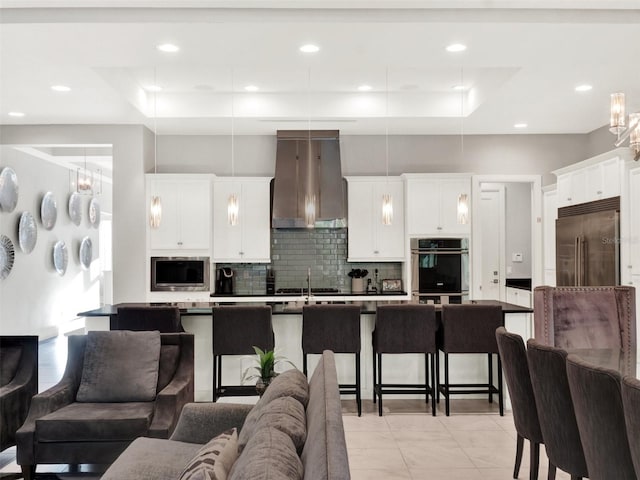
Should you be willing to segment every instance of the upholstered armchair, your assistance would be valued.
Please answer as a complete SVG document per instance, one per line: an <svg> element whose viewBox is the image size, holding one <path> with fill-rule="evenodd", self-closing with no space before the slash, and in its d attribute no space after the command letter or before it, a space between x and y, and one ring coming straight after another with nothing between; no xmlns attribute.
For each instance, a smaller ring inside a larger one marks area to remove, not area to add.
<svg viewBox="0 0 640 480"><path fill-rule="evenodd" d="M38 392L38 336L0 336L0 451L4 450L9 447L15 445L15 434L26 419L32 397Z"/></svg>
<svg viewBox="0 0 640 480"><path fill-rule="evenodd" d="M168 438L173 431L183 406L194 399L194 336L186 333L162 334L156 331L135 332L127 331L96 332L85 335L68 337L68 359L63 377L58 384L33 398L26 422L17 432L17 463L21 465L25 480L33 479L36 465L45 463L68 464L94 463L105 464L113 462L136 437Z"/></svg>
<svg viewBox="0 0 640 480"><path fill-rule="evenodd" d="M619 349L627 353L636 351L636 326L635 287L623 286L571 287L557 287L541 286L534 289L535 339L541 343L565 349L590 348Z"/></svg>

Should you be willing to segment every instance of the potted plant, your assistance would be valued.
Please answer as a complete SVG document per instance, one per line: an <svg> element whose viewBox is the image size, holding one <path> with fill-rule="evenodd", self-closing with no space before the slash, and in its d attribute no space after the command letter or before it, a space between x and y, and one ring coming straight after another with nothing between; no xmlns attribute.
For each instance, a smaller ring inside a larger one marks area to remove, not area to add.
<svg viewBox="0 0 640 480"><path fill-rule="evenodd" d="M282 362L287 363L294 367L293 363L276 354L275 350L263 350L256 346L252 346L255 352L257 357L252 357L257 364L248 368L243 372L242 383L250 380L257 379L256 384L256 390L261 397L270 383L278 374L275 370L276 365Z"/></svg>
<svg viewBox="0 0 640 480"><path fill-rule="evenodd" d="M365 269L352 269L348 274L349 277L351 277L352 289L352 293L364 293L364 277L366 277L369 271Z"/></svg>

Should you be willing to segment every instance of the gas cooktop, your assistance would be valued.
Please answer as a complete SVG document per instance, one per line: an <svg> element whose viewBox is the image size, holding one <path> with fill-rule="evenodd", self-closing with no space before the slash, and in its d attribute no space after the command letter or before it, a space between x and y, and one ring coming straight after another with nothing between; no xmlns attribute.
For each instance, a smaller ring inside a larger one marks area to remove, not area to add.
<svg viewBox="0 0 640 480"><path fill-rule="evenodd" d="M276 294L289 295L296 295L301 293L306 295L307 289L305 288L280 288L276 290ZM311 288L311 294L335 294L339 293L339 289L335 288Z"/></svg>

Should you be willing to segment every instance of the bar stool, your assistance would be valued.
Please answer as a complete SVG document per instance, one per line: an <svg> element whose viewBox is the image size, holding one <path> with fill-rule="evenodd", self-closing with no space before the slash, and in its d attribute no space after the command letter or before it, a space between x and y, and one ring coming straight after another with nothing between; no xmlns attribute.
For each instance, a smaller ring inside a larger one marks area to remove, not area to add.
<svg viewBox="0 0 640 480"><path fill-rule="evenodd" d="M331 305L308 305L303 307L302 344L303 360L303 373L307 375L307 354L320 354L325 350L331 350L335 353L342 353L355 354L355 384L339 384L340 394L355 394L358 413L361 417L360 353L361 347L360 318L361 308L357 305L335 304Z"/></svg>
<svg viewBox="0 0 640 480"><path fill-rule="evenodd" d="M444 383L438 385L438 390L445 398L445 404L446 416L450 415L450 395L457 394L488 394L489 403L493 403L493 394L498 394L500 416L504 415L502 376L502 367L495 335L496 329L504 324L502 310L499 305L485 305L470 304L466 305L442 305L442 325L438 337L438 347L444 354ZM449 382L449 356L453 353L472 353L476 354L481 353L488 354L488 383L478 383L454 384ZM498 387L493 385L493 354L498 356ZM437 358L437 371L439 368L439 359Z"/></svg>
<svg viewBox="0 0 640 480"><path fill-rule="evenodd" d="M431 394L432 415L436 416L435 394L436 388L435 376L434 355L437 351L436 344L436 333L438 325L434 305L403 304L399 305L381 305L377 307L375 327L373 333L373 376L374 404L378 399L378 414L382 417L382 394L425 394L425 402ZM425 379L424 384L383 384L382 379L382 354L425 354ZM429 385L429 374L432 378Z"/></svg>
<svg viewBox="0 0 640 480"><path fill-rule="evenodd" d="M229 385L222 385L222 355L246 355L255 354L253 346L257 346L265 351L274 349L274 337L271 319L271 308L267 306L220 306L212 308L213 318L213 380L212 385L214 402L221 396L239 396L256 395L255 386Z"/></svg>
<svg viewBox="0 0 640 480"><path fill-rule="evenodd" d="M161 333L180 333L184 331L181 321L179 308L174 306L163 306L128 306L118 307L116 315L112 316L110 326L110 330L131 330L136 331L157 330Z"/></svg>

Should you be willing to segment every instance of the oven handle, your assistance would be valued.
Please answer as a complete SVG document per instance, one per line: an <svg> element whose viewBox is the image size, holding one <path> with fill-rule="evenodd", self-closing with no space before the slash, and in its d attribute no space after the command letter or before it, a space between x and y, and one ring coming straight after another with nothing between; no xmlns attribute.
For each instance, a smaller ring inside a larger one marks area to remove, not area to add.
<svg viewBox="0 0 640 480"><path fill-rule="evenodd" d="M413 254L436 254L441 255L445 254L450 255L456 255L469 254L468 250L420 250L415 249L411 250L412 255Z"/></svg>

